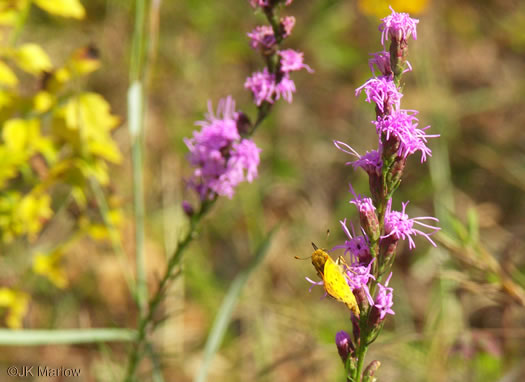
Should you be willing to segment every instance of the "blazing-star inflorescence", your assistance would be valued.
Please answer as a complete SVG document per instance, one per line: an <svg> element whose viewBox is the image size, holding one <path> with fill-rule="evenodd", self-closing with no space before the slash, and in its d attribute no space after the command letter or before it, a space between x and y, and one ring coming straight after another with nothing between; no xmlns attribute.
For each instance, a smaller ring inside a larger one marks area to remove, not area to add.
<svg viewBox="0 0 525 382"><path fill-rule="evenodd" d="M392 275L391 269L399 240L408 240L410 250L415 248L414 236L423 236L435 247L431 235L440 229L433 224L438 220L433 217L410 218L406 213L407 202L403 203L401 211L392 210L392 195L400 184L407 157L419 152L423 163L432 154L427 141L439 135L427 135L428 126L420 128L416 110L401 109L402 94L400 84L401 75L413 69L406 59L409 38L417 39L416 27L419 21L404 13L397 13L391 8L392 13L384 19L379 27L383 51L372 54L369 64L373 77L356 89L356 97L364 93L366 101L375 105L376 117L372 122L378 137L378 148L362 155L344 142L334 141L336 148L356 158L346 163L356 169L361 168L368 174L371 197L356 194L351 185L349 190L353 196L350 202L357 208L360 220L360 228L357 234L353 224L349 230L346 219L340 222L347 239L343 244L335 246L332 250L344 249L344 256L339 262L347 282L356 298L361 313L359 317L352 313L353 338L345 331L338 332L335 340L340 355L345 365L348 380L355 382L376 380L373 375L379 366L379 361L374 361L364 368L364 358L368 347L377 337L387 316L395 314L393 307L393 288L388 286Z"/></svg>
<svg viewBox="0 0 525 382"><path fill-rule="evenodd" d="M250 0L251 5L265 14L270 24L256 27L253 31L247 34L250 40L250 46L261 53L267 65L262 70L254 73L245 80L244 87L252 93L253 100L259 111L254 123L242 112L236 110L235 101L229 96L221 100L215 113L210 101L205 120L195 123L202 128L193 132L193 137L183 140L190 151L188 159L194 170L192 176L187 182L188 186L197 192L201 202L215 200L217 196L225 196L231 199L238 184L245 181L252 182L257 176L261 150L250 138L252 134L266 116L275 102L281 98L291 103L296 87L290 76L291 72L304 69L312 73L311 68L303 62L303 53L290 49L281 50L280 45L291 33L295 24L294 16L277 17L277 12L281 7L290 5L293 0ZM187 214L193 214L193 209L186 200L182 205Z"/></svg>

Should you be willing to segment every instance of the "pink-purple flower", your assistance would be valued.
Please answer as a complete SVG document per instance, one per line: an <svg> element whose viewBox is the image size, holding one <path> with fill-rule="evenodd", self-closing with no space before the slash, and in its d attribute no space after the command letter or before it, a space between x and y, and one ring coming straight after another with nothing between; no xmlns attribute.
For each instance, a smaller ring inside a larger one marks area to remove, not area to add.
<svg viewBox="0 0 525 382"><path fill-rule="evenodd" d="M346 162L346 165L352 165L353 169L361 168L370 175L370 174L381 175L382 167L382 162L380 150L373 150L361 156L350 146L343 142L334 140L333 142L336 147L341 151L354 156L358 158L357 160L353 161Z"/></svg>
<svg viewBox="0 0 525 382"><path fill-rule="evenodd" d="M277 3L277 1L267 0L250 0L250 2L251 6L255 8L258 7L265 8L263 7L268 7L272 6L272 3ZM290 5L293 1L294 0L286 0L284 2L286 6Z"/></svg>
<svg viewBox="0 0 525 382"><path fill-rule="evenodd" d="M361 264L368 263L371 259L371 257L368 240L367 240L366 236L356 236L355 232L351 234L346 224L347 219L342 220L344 221L340 221L341 226L348 239L343 244L335 246L332 250L340 249L344 249L344 255L349 255L351 264ZM352 226L352 231L354 231L353 224Z"/></svg>
<svg viewBox="0 0 525 382"><path fill-rule="evenodd" d="M392 112L390 111L399 109L400 105L400 101L403 95L398 89L391 76L381 76L372 78L369 80L355 91L356 96L364 91L366 95L366 101L370 103L374 102L382 114Z"/></svg>
<svg viewBox="0 0 525 382"><path fill-rule="evenodd" d="M384 285L382 285L379 283L377 284L378 290L377 290L375 299L372 305L377 309L378 309L380 314L379 319L380 321L384 320L387 314L395 315L395 313L392 309L393 305L393 288L389 287L388 286L392 273L390 273Z"/></svg>
<svg viewBox="0 0 525 382"><path fill-rule="evenodd" d="M431 156L431 150L427 146L427 139L437 137L440 135L430 135L426 134L426 130L430 128L430 125L423 128L418 128L418 124L417 111L409 110L397 110L390 114L385 115L372 122L376 126L376 130L379 135L384 135L388 141L392 137L399 141L398 156L405 158L410 155L420 150L421 154L421 162L426 161L427 156Z"/></svg>
<svg viewBox="0 0 525 382"><path fill-rule="evenodd" d="M383 52L372 53L372 58L369 59L368 64L369 62L369 67L372 72L374 76L376 76L374 66L378 69L382 76L391 76L392 72L390 60L390 53L386 51L381 51Z"/></svg>
<svg viewBox="0 0 525 382"><path fill-rule="evenodd" d="M382 239L393 236L392 237L398 240L401 239L409 241L409 248L411 249L415 248L415 243L412 237L418 235L425 237L435 248L437 244L429 237L441 228L423 222L426 221L430 221L439 222L437 218L428 216L424 217L409 218L405 211L408 204L408 202L402 203L402 211L392 211L392 200L390 199L387 204L384 220L384 226L385 234ZM433 232L427 233L417 228L417 226L424 227L429 229Z"/></svg>
<svg viewBox="0 0 525 382"><path fill-rule="evenodd" d="M274 74L269 72L267 68L264 68L262 72L256 72L252 74L252 76L247 78L244 87L252 92L256 105L259 106L264 102L272 103L282 97L284 99L289 103L291 103L293 98L293 94L296 90L294 82L289 77L287 73L283 75L279 83L275 84L276 78Z"/></svg>
<svg viewBox="0 0 525 382"><path fill-rule="evenodd" d="M237 120L239 113L235 111L235 102L230 96L220 101L216 113L214 113L210 102L206 120L196 123L201 127L201 131L194 131L193 137L184 139L185 143L189 150L189 161L195 168L192 178L188 182L189 186L195 189L199 194L201 199L212 198L215 194L232 198L236 186L241 182L246 181L251 182L257 175L260 149L250 140L241 138L237 129Z"/></svg>
<svg viewBox="0 0 525 382"><path fill-rule="evenodd" d="M276 41L272 27L267 25L262 26L258 26L253 30L246 35L250 38L250 46L254 49L258 49L259 47L267 49L275 45Z"/></svg>
<svg viewBox="0 0 525 382"><path fill-rule="evenodd" d="M313 70L307 65L303 63L304 57L304 53L296 51L292 49L285 49L287 50L282 50L278 52L281 59L281 64L280 68L282 72L287 73L293 71L297 71L302 69L306 69L309 73L313 73Z"/></svg>
<svg viewBox="0 0 525 382"><path fill-rule="evenodd" d="M382 32L381 37L381 44L385 47L385 43L389 38L398 41L406 41L412 35L415 41L417 38L417 32L416 27L420 20L412 18L406 13L397 13L390 7L392 14L382 19L382 22L379 27L379 31Z"/></svg>

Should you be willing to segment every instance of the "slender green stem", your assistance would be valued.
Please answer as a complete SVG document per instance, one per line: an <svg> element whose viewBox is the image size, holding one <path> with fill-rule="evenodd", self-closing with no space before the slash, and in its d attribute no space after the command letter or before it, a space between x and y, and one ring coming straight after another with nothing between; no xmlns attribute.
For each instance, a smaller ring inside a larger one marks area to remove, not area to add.
<svg viewBox="0 0 525 382"><path fill-rule="evenodd" d="M358 360L356 370L356 374L354 378L354 382L360 382L362 378L362 374L364 363L365 358L368 348L368 343L367 345L365 341L363 341L357 350L357 358Z"/></svg>
<svg viewBox="0 0 525 382"><path fill-rule="evenodd" d="M145 218L143 172L144 119L145 113L144 92L142 83L144 62L144 34L146 11L146 0L136 0L135 5L135 22L130 65L130 86L128 94L128 115L132 149L131 148L133 175L133 200L135 216L135 253L137 274L136 289L136 298L141 318L145 315L148 294L146 276L146 266L144 245L145 237Z"/></svg>
<svg viewBox="0 0 525 382"><path fill-rule="evenodd" d="M196 235L198 226L200 222L215 202L215 200L203 202L200 212L191 219L189 230L180 240L176 249L169 259L167 267L158 285L158 288L155 294L151 299L146 314L140 318L135 345L132 350L128 362L128 367L125 379L126 382L130 382L135 380L135 373L142 355L144 345L147 340L147 334L148 328L153 321L157 310L162 301L169 282L173 277L173 273L175 268L181 261L183 253Z"/></svg>

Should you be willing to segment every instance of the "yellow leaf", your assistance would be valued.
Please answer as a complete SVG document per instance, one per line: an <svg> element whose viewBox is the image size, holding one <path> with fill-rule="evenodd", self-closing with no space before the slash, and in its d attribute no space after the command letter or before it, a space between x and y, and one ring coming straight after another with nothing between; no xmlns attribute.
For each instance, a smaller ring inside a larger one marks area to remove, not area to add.
<svg viewBox="0 0 525 382"><path fill-rule="evenodd" d="M28 129L28 125L29 121L21 119L12 119L5 122L2 131L2 137L5 143L8 148L14 151L21 151L25 148L27 141Z"/></svg>
<svg viewBox="0 0 525 382"><path fill-rule="evenodd" d="M46 52L38 45L33 43L28 43L20 46L15 52L14 59L21 69L27 72L35 75L39 74L44 71L48 71L52 69L52 64L50 59Z"/></svg>
<svg viewBox="0 0 525 382"><path fill-rule="evenodd" d="M2 84L8 86L13 86L17 85L18 81L18 80L14 72L2 61L0 61L0 84Z"/></svg>
<svg viewBox="0 0 525 382"><path fill-rule="evenodd" d="M41 113L47 112L53 105L55 103L55 99L56 97L50 93L46 91L40 91L35 96L33 101L35 110Z"/></svg>
<svg viewBox="0 0 525 382"><path fill-rule="evenodd" d="M52 14L64 17L70 17L74 18L81 19L85 17L85 10L80 1L78 0L35 0L35 4L44 10Z"/></svg>
<svg viewBox="0 0 525 382"><path fill-rule="evenodd" d="M12 100L11 96L9 92L0 90L0 110L11 105Z"/></svg>

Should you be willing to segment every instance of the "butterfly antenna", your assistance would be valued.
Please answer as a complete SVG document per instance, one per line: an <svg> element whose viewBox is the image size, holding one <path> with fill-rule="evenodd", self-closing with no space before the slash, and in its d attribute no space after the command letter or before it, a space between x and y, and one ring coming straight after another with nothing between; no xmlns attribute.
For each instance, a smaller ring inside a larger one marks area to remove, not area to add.
<svg viewBox="0 0 525 382"><path fill-rule="evenodd" d="M314 250L318 250L319 248L312 242L311 244L314 249Z"/></svg>

